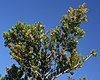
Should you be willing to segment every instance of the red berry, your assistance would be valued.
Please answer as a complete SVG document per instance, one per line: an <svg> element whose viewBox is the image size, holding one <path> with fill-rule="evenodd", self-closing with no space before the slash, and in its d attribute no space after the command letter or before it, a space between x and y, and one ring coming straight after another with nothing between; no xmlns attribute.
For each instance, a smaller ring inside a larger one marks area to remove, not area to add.
<svg viewBox="0 0 100 80"><path fill-rule="evenodd" d="M18 40L18 38L15 39Z"/></svg>
<svg viewBox="0 0 100 80"><path fill-rule="evenodd" d="M20 55L20 50L18 50L18 54Z"/></svg>
<svg viewBox="0 0 100 80"><path fill-rule="evenodd" d="M28 53L32 54L34 52L32 50Z"/></svg>
<svg viewBox="0 0 100 80"><path fill-rule="evenodd" d="M11 38L7 38L7 40L11 40Z"/></svg>
<svg viewBox="0 0 100 80"><path fill-rule="evenodd" d="M76 50L78 49L74 49L74 52L78 51Z"/></svg>
<svg viewBox="0 0 100 80"><path fill-rule="evenodd" d="M10 69L5 70L8 72L10 72Z"/></svg>
<svg viewBox="0 0 100 80"><path fill-rule="evenodd" d="M54 57L54 53L52 53L51 56Z"/></svg>

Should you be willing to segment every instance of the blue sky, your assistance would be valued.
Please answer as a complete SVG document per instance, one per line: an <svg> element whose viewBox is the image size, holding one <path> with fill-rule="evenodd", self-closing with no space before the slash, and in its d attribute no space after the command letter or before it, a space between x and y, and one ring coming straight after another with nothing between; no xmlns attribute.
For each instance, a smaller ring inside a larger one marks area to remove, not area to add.
<svg viewBox="0 0 100 80"><path fill-rule="evenodd" d="M6 72L5 73L5 68L6 66L10 66L14 63L16 63L15 61L11 59L9 53L9 49L5 47L4 46L3 32L5 32L9 29L19 21L24 22L28 24L33 24L36 22L40 22L45 25L47 30L48 30L51 28L55 28L55 26L60 25L60 20L64 14L66 14L69 7L73 7L76 8L85 1L87 3L86 7L88 7L89 11L87 15L88 15L88 21L87 23L83 23L81 26L86 32L85 36L84 38L79 40L78 51L85 56L89 54L92 49L96 49L98 53L98 55L96 58L92 57L86 62L85 63L82 68L76 70L74 76L71 76L77 80L80 77L86 76L88 79L89 80L99 80L100 64L100 55L99 57L100 49L100 35L99 37L100 31L100 23L99 25L100 19L100 10L99 6L100 0L0 0L0 72L3 76ZM60 77L55 80L66 80L66 79L68 75L69 74L65 74Z"/></svg>

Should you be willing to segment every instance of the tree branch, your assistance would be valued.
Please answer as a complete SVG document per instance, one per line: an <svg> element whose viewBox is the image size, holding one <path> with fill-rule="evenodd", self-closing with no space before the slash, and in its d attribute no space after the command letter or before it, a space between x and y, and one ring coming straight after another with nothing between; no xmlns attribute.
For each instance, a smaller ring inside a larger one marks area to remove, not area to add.
<svg viewBox="0 0 100 80"><path fill-rule="evenodd" d="M57 75L53 78L50 80L54 80L60 76L68 71L70 69L66 69L66 70L63 71L65 72L62 72ZM91 53L84 61L84 62L88 60L92 55ZM78 63L72 68L77 68L79 65L79 61Z"/></svg>

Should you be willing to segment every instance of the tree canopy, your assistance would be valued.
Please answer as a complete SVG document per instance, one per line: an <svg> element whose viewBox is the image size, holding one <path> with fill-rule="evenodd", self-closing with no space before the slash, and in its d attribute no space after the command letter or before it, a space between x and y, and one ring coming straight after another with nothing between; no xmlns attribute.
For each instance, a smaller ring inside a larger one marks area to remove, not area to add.
<svg viewBox="0 0 100 80"><path fill-rule="evenodd" d="M54 80L63 74L67 73L74 74L73 70L75 70L78 68L82 67L83 63L89 58L92 56L97 56L97 54L95 50L90 51L90 55L85 57L79 54L77 50L78 42L78 40L84 37L85 32L84 30L80 28L81 23L85 22L87 21L87 17L86 13L88 12L88 9L84 7L86 3L84 3L77 8L78 9L70 8L69 8L68 12L62 18L60 22L61 22L61 26L56 26L56 29L52 29L51 27L50 31L48 31L45 30L45 26L39 22L32 25L28 25L25 23L19 22L6 32L3 33L3 34L5 41L5 46L9 48L10 50L10 54L12 59L16 60L19 65L19 67L17 67L14 63L11 68L7 67L6 68L7 73L4 78L7 80ZM70 78L69 76L69 80L73 80ZM83 79L85 80L85 78Z"/></svg>

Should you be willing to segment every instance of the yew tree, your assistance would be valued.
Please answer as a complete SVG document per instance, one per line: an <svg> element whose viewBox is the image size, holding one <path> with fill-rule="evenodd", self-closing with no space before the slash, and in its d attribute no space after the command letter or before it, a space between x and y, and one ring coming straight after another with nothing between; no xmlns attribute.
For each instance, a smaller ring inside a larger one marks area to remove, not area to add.
<svg viewBox="0 0 100 80"><path fill-rule="evenodd" d="M60 26L56 26L55 30L51 28L50 31L46 31L45 28L46 27L39 22L38 22L32 25L28 25L25 23L19 22L6 32L3 33L3 34L5 41L5 46L9 48L10 49L10 53L9 53L12 59L14 59L18 64L18 66L17 67L14 63L11 68L7 67L6 68L7 73L5 76L5 80L54 80L60 76L66 73L69 73L73 75L74 73L73 71L81 67L86 60L92 56L96 56L97 54L95 50L90 51L90 55L85 57L79 54L78 51L77 47L78 45L78 40L84 37L85 32L80 26L83 22L87 22L87 17L86 12L87 14L88 10L89 9L85 8L85 3L84 3L77 8L78 9L70 8L69 8L68 12L62 18L60 22L61 24ZM72 80L70 77L69 80Z"/></svg>

